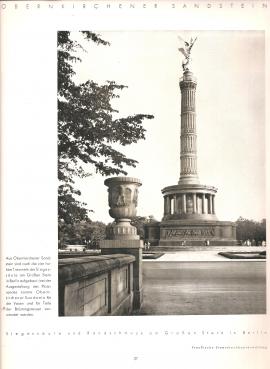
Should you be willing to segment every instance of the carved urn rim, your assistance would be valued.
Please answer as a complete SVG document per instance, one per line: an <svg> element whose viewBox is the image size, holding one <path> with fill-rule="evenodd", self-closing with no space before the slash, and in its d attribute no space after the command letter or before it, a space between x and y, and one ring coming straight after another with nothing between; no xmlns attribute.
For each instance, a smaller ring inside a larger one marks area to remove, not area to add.
<svg viewBox="0 0 270 369"><path fill-rule="evenodd" d="M113 177L107 178L104 182L105 185L109 187L110 187L111 184L128 184L128 183L132 184L132 183L136 184L140 186L142 185L142 182L137 178L131 177L127 177L123 176L121 177Z"/></svg>

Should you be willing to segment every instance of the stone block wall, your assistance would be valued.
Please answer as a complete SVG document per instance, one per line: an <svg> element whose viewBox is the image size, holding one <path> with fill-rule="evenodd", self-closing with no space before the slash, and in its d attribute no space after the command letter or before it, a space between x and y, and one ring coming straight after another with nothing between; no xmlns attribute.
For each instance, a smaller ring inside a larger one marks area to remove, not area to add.
<svg viewBox="0 0 270 369"><path fill-rule="evenodd" d="M147 224L145 228L146 239L151 243L151 246L198 246L205 245L206 240L208 240L210 246L229 246L236 245L236 225L232 222L218 221L172 220L162 221L161 223Z"/></svg>
<svg viewBox="0 0 270 369"><path fill-rule="evenodd" d="M79 316L102 315L124 315L132 313L133 303L133 264L136 258L132 255L117 254L113 255L94 256L79 258L72 258L59 260L59 316Z"/></svg>
<svg viewBox="0 0 270 369"><path fill-rule="evenodd" d="M101 251L103 255L122 254L132 255L135 259L135 262L133 264L133 309L137 311L140 309L142 303L143 295L142 267L142 262L143 240L102 240L100 243Z"/></svg>

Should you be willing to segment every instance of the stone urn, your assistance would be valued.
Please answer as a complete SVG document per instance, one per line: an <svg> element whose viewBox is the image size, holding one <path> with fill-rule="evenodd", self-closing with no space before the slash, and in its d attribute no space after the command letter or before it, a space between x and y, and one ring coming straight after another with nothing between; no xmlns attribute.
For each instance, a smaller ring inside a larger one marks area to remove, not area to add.
<svg viewBox="0 0 270 369"><path fill-rule="evenodd" d="M132 218L136 216L136 211L138 196L138 187L141 186L141 181L135 178L129 177L112 177L105 180L104 183L108 188L108 198L110 210L109 211L110 216L115 219L115 223L107 227L106 231L107 235L107 239L115 239L138 240L139 238L136 227L132 226L130 223Z"/></svg>

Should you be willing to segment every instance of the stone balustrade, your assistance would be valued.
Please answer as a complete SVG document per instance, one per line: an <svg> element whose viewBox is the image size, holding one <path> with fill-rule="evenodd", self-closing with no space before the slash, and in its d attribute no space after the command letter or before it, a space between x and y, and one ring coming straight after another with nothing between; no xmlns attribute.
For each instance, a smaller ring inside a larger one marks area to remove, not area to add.
<svg viewBox="0 0 270 369"><path fill-rule="evenodd" d="M79 316L102 315L126 315L131 313L133 309L133 265L135 260L135 256L124 254L116 254L112 255L108 255L92 256L80 258L59 259L59 316Z"/></svg>

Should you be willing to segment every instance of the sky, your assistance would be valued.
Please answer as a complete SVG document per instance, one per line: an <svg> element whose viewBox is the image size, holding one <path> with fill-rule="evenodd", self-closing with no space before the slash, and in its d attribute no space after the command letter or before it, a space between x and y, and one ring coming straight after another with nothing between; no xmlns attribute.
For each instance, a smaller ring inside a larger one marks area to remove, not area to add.
<svg viewBox="0 0 270 369"><path fill-rule="evenodd" d="M82 61L74 66L77 82L85 82L88 78L100 83L111 80L129 87L120 92L120 98L113 102L113 106L118 109L122 117L136 113L153 114L155 119L143 121L146 132L146 139L130 146L120 148L127 156L137 160L138 164L136 168L126 168L129 176L140 178L142 182L139 192L137 215L146 216L152 215L159 221L163 215L163 197L160 190L164 187L177 184L180 174L180 117L181 105L179 81L182 75L182 55L178 50L180 44L177 35L188 40L192 37L198 37L192 51L192 70L198 81L196 96L198 172L201 184L218 187L216 198L216 211L218 219L235 221L239 216L251 219L260 220L265 217L265 96L264 33L259 31L181 31L113 32L99 32L102 38L110 42L110 47L84 42L76 32L71 35L83 45L87 52L79 52ZM94 212L89 215L92 220L99 220L106 223L112 221L108 213L107 189L104 184L105 177L95 174L90 177L76 180L76 184L82 193L81 200L87 203Z"/></svg>

